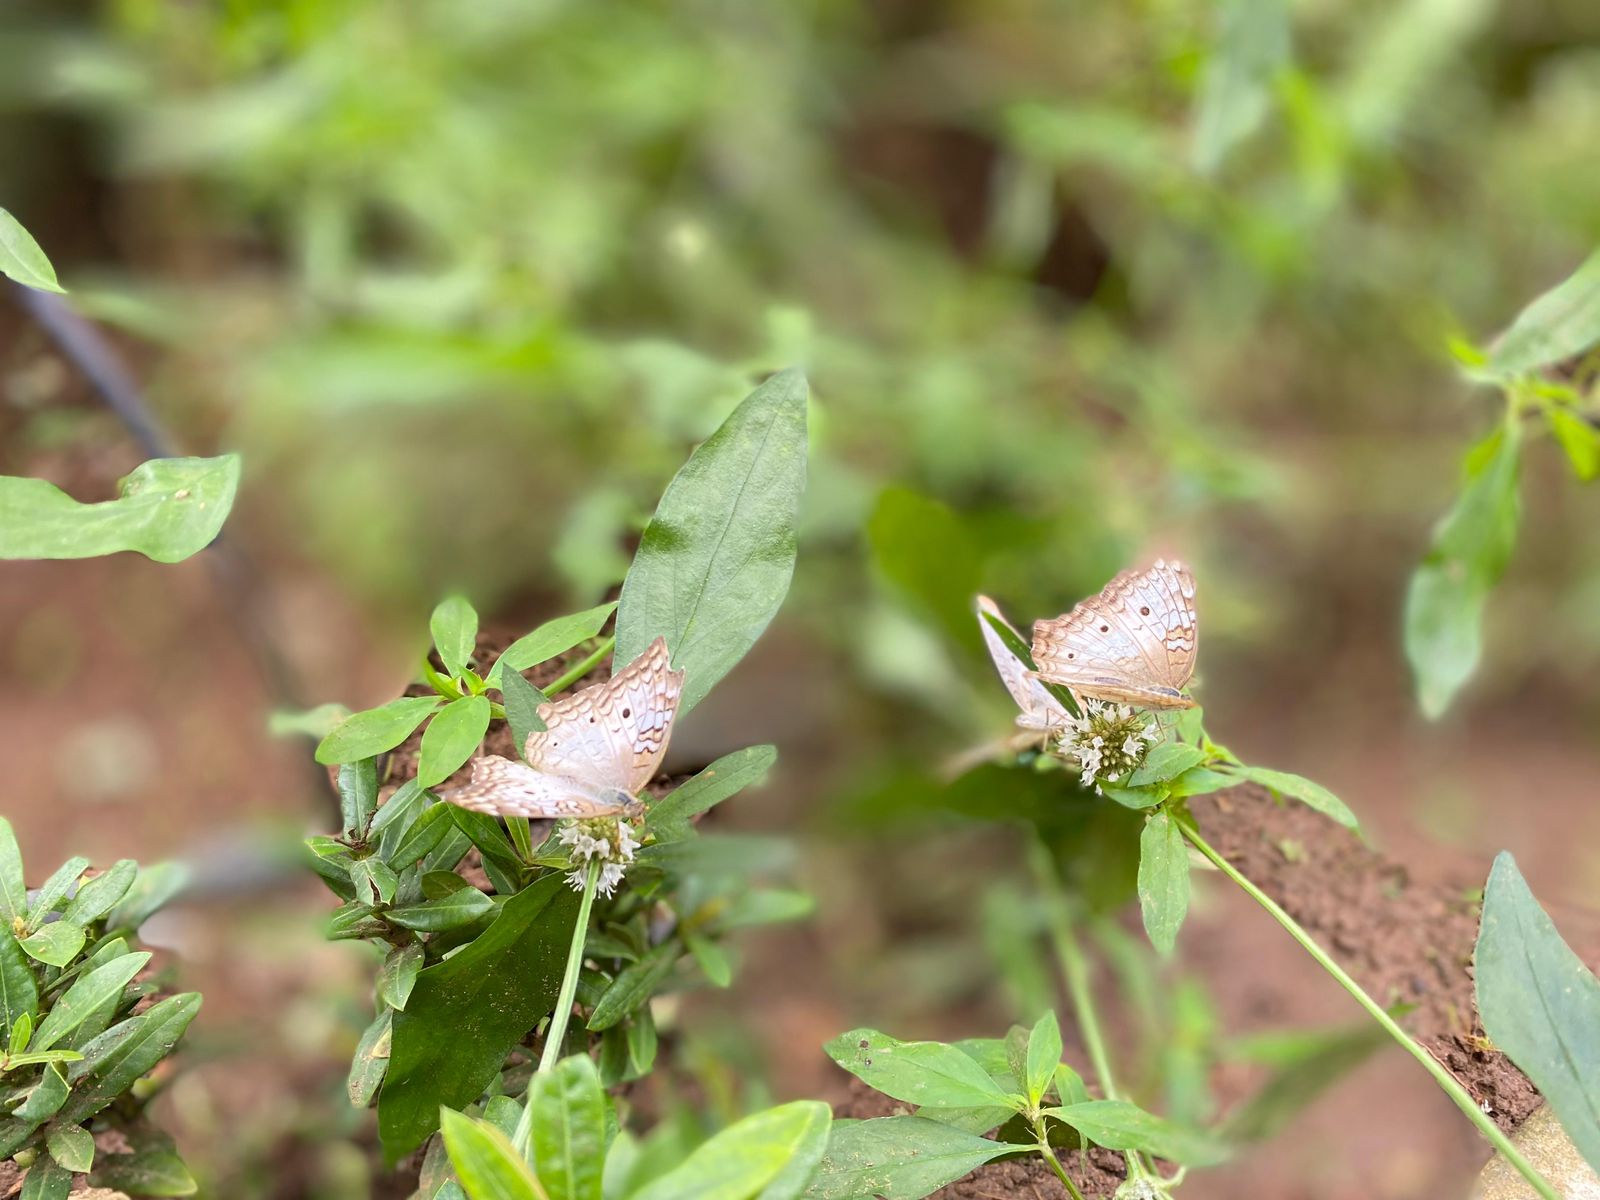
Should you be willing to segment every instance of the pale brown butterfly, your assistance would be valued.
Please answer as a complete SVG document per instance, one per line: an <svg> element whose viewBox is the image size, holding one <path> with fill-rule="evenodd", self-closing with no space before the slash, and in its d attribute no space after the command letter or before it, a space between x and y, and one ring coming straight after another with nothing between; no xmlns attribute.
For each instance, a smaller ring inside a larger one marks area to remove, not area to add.
<svg viewBox="0 0 1600 1200"><path fill-rule="evenodd" d="M1035 622L1032 649L1038 677L1067 686L1079 695L1146 708L1173 709L1194 707L1196 703L1181 691L1193 675L1198 642L1194 579L1187 567L1176 561L1157 560L1149 569L1120 572L1098 595L1083 600L1068 615Z"/></svg>
<svg viewBox="0 0 1600 1200"><path fill-rule="evenodd" d="M640 789L655 775L667 748L683 685L684 671L670 669L670 656L664 639L658 637L645 652L612 678L564 698L540 705L537 712L547 729L530 733L524 747L525 764L491 754L474 760L471 782L446 794L444 798L464 808L493 815L541 818L590 817L621 813L635 806Z"/></svg>
<svg viewBox="0 0 1600 1200"><path fill-rule="evenodd" d="M1066 728L1069 723L1069 714L1037 677L1008 648L984 614L992 615L1015 634L1016 630L1005 618L993 600L980 594L977 598L978 622L990 655L1005 686L1020 709L1015 724L1026 730L1041 732Z"/></svg>

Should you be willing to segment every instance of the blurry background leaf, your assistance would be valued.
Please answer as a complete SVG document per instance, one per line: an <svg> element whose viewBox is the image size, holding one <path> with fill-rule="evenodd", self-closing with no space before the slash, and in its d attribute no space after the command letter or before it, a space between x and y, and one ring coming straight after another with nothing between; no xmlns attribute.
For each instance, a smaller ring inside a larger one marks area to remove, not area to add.
<svg viewBox="0 0 1600 1200"><path fill-rule="evenodd" d="M1289 16L1287 0L1224 0L1220 6L1218 36L1205 65L1190 154L1197 170L1208 175L1219 167L1231 147L1251 134L1261 123L1271 103L1276 74L1289 59Z"/></svg>
<svg viewBox="0 0 1600 1200"><path fill-rule="evenodd" d="M971 644L977 631L972 628L972 600L981 582L981 554L960 517L946 505L905 488L893 487L881 493L866 527L876 566L918 611L937 624L945 636L958 644Z"/></svg>
<svg viewBox="0 0 1600 1200"><path fill-rule="evenodd" d="M35 240L9 212L0 207L0 272L16 282L31 287L58 293L66 291L58 283L53 267Z"/></svg>
<svg viewBox="0 0 1600 1200"><path fill-rule="evenodd" d="M1513 375L1537 369L1581 353L1600 342L1600 251L1596 251L1566 280L1528 305L1495 344L1489 357L1489 367L1500 374Z"/></svg>

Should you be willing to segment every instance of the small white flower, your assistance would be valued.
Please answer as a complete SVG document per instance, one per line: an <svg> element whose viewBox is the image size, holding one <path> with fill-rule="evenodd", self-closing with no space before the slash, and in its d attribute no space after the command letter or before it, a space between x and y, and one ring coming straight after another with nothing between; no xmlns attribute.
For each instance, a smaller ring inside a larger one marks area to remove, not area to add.
<svg viewBox="0 0 1600 1200"><path fill-rule="evenodd" d="M597 891L609 898L623 878L626 864L632 863L639 844L628 821L612 817L598 817L564 822L558 831L558 841L572 849L572 858L576 866L566 877L574 891L582 891L585 883L587 862L597 858L602 864L597 881Z"/></svg>
<svg viewBox="0 0 1600 1200"><path fill-rule="evenodd" d="M1129 706L1085 698L1081 717L1069 719L1057 742L1057 752L1076 761L1084 786L1099 789L1101 783L1114 783L1132 773L1142 760L1149 744L1160 739L1159 731L1153 728L1149 713Z"/></svg>

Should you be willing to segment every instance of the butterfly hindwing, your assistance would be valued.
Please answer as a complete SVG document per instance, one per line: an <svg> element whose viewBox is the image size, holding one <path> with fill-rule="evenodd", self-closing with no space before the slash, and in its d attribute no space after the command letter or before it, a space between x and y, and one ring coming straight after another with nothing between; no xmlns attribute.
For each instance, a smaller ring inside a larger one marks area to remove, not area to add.
<svg viewBox="0 0 1600 1200"><path fill-rule="evenodd" d="M446 798L460 807L497 816L516 816L546 819L599 816L622 812L631 800L631 796L617 789L595 787L576 779L554 776L498 755L486 755L473 760L471 782L446 794Z"/></svg>

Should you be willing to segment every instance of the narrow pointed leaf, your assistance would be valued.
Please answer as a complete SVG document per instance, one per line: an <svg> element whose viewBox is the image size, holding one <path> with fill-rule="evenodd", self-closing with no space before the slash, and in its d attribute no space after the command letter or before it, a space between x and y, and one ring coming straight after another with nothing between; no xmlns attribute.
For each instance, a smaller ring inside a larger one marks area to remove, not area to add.
<svg viewBox="0 0 1600 1200"><path fill-rule="evenodd" d="M450 1109L442 1109L439 1118L444 1142L463 1189L471 1200L547 1200L532 1172L502 1132L487 1122L472 1119Z"/></svg>
<svg viewBox="0 0 1600 1200"><path fill-rule="evenodd" d="M875 1030L864 1028L844 1033L823 1047L833 1060L880 1092L911 1103L947 1107L971 1107L1005 1104L1020 1109L1020 1097L1010 1095L974 1060L955 1047L935 1042L903 1042Z"/></svg>
<svg viewBox="0 0 1600 1200"><path fill-rule="evenodd" d="M499 657L486 678L488 685L499 687L506 672L520 672L548 660L597 635L617 607L617 602L612 601L581 612L553 619L513 642Z"/></svg>
<svg viewBox="0 0 1600 1200"><path fill-rule="evenodd" d="M1190 899L1190 869L1186 843L1179 827L1165 807L1152 814L1141 833L1138 891L1144 924L1153 946L1164 956L1172 954L1178 933L1186 917Z"/></svg>
<svg viewBox="0 0 1600 1200"><path fill-rule="evenodd" d="M1015 1146L985 1139L947 1124L915 1116L897 1116L867 1120L834 1122L818 1170L804 1193L805 1200L860 1200L865 1197L879 1197L883 1200L918 1200L988 1162L1017 1150Z"/></svg>

